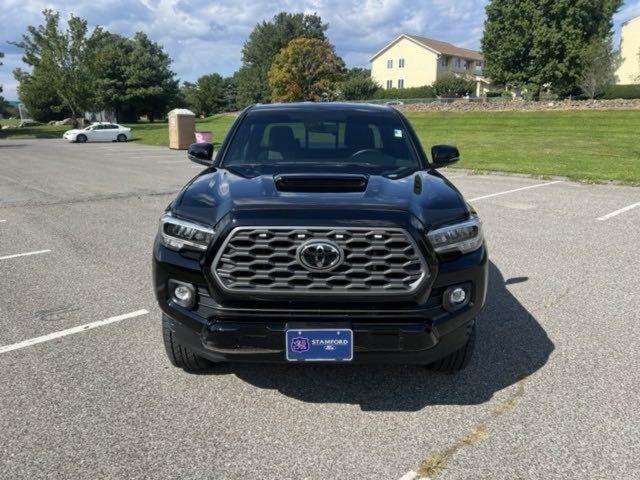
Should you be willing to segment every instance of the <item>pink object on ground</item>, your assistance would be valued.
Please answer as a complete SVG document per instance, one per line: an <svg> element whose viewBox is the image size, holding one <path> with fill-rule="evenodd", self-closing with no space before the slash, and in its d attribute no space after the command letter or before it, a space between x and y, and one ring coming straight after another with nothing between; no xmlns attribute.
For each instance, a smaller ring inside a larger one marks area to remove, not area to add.
<svg viewBox="0 0 640 480"><path fill-rule="evenodd" d="M195 133L195 137L196 143L200 143L204 142L208 143L212 143L212 133L209 131L196 131Z"/></svg>

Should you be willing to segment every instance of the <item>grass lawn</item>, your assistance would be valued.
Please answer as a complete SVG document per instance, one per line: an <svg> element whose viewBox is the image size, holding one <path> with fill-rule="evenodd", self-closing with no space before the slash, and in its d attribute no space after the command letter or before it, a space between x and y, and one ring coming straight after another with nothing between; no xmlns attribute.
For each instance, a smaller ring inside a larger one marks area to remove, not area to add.
<svg viewBox="0 0 640 480"><path fill-rule="evenodd" d="M457 167L481 170L514 172L538 175L557 175L579 180L594 181L613 180L640 184L640 110L594 110L587 111L505 112L428 112L412 113L408 116L426 150L434 143L452 143L460 148L462 160Z"/></svg>
<svg viewBox="0 0 640 480"><path fill-rule="evenodd" d="M0 139L7 138L17 138L25 136L39 138L61 138L63 133L71 127L65 126L54 126L43 125L39 126L18 129L2 130L0 128ZM4 119L0 121L0 127L5 126L16 127L20 120L14 120Z"/></svg>
<svg viewBox="0 0 640 480"><path fill-rule="evenodd" d="M557 175L585 181L603 181L612 180L640 184L640 110L594 110L590 111L501 112L418 112L407 114L426 150L435 143L452 143L460 148L462 160L457 167L477 170L512 172L544 176ZM168 132L166 122L132 124L133 141L155 145L168 145ZM197 120L196 130L212 131L214 143L219 144L235 117L229 113ZM19 130L20 134L34 135L40 137L59 137L69 127L55 127L43 126ZM0 131L0 138L13 137L17 131Z"/></svg>
<svg viewBox="0 0 640 480"><path fill-rule="evenodd" d="M152 123L143 122L135 124L126 125L132 129L132 141L138 141L142 143L154 145L163 145L168 146L169 142L168 137L168 127L167 122L156 122ZM219 145L228 129L235 118L234 114L221 114L203 119L196 119L196 131L208 131L212 132L214 145Z"/></svg>

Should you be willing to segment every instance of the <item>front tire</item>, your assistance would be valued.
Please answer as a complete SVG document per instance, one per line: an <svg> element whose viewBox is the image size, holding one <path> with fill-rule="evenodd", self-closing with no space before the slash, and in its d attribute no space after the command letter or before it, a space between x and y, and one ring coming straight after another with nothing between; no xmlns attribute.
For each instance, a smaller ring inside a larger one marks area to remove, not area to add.
<svg viewBox="0 0 640 480"><path fill-rule="evenodd" d="M87 142L87 138L86 135L82 134L81 134L76 137L76 142L79 143L85 143Z"/></svg>
<svg viewBox="0 0 640 480"><path fill-rule="evenodd" d="M470 364L475 347L476 335L476 321L474 320L465 327L469 330L469 334L467 342L462 348L427 366L430 370L446 373L455 373L463 370Z"/></svg>
<svg viewBox="0 0 640 480"><path fill-rule="evenodd" d="M127 142L127 136L124 134L119 134L117 137L117 142Z"/></svg>
<svg viewBox="0 0 640 480"><path fill-rule="evenodd" d="M162 326L163 340L167 356L172 364L176 367L181 368L187 372L194 373L209 370L215 365L208 360L197 355L188 348L180 343L176 338L171 325L172 322L170 318L163 314L162 317Z"/></svg>

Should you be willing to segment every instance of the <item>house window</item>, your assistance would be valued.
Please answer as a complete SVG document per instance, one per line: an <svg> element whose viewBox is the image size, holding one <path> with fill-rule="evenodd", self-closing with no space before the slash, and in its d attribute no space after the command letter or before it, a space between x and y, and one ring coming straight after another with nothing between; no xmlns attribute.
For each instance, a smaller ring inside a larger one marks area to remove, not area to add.
<svg viewBox="0 0 640 480"><path fill-rule="evenodd" d="M387 62L387 68L389 69L393 68L393 61L392 59L388 59Z"/></svg>
<svg viewBox="0 0 640 480"><path fill-rule="evenodd" d="M398 82L398 88L402 89L403 87L404 89L404 79L399 79Z"/></svg>
<svg viewBox="0 0 640 480"><path fill-rule="evenodd" d="M404 58L400 58L398 64L399 68L404 68L405 66L405 60Z"/></svg>
<svg viewBox="0 0 640 480"><path fill-rule="evenodd" d="M461 67L461 60L460 58L456 58L455 63L455 67L458 69L462 68Z"/></svg>
<svg viewBox="0 0 640 480"><path fill-rule="evenodd" d="M387 80L386 84L386 88L389 89L393 88L393 81L391 80Z"/></svg>
<svg viewBox="0 0 640 480"><path fill-rule="evenodd" d="M482 61L476 61L475 63L475 67L477 71L481 70L483 66L483 65Z"/></svg>
<svg viewBox="0 0 640 480"><path fill-rule="evenodd" d="M441 65L442 67L446 67L448 63L448 59L447 57L443 55L441 58Z"/></svg>

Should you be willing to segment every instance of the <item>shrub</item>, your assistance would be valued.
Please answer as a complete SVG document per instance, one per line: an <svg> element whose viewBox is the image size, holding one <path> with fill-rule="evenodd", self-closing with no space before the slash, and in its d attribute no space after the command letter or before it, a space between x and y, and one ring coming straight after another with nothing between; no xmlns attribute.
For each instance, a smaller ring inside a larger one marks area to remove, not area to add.
<svg viewBox="0 0 640 480"><path fill-rule="evenodd" d="M369 77L362 76L358 77L354 77L346 80L342 86L342 97L346 100L364 100L373 98L380 87Z"/></svg>
<svg viewBox="0 0 640 480"><path fill-rule="evenodd" d="M42 123L37 121L31 120L24 120L19 123L18 127L21 128L33 127L42 125Z"/></svg>
<svg viewBox="0 0 640 480"><path fill-rule="evenodd" d="M434 98L435 94L433 88L430 86L420 86L422 87L417 87L398 89L400 88L382 89L378 90L372 97L374 99L403 99L426 98Z"/></svg>
<svg viewBox="0 0 640 480"><path fill-rule="evenodd" d="M640 84L628 84L626 85L612 85L607 88L603 97L605 99L640 99Z"/></svg>
<svg viewBox="0 0 640 480"><path fill-rule="evenodd" d="M540 101L546 102L553 101L557 101L559 98L559 96L551 91L546 90L541 92L540 91L539 100Z"/></svg>
<svg viewBox="0 0 640 480"><path fill-rule="evenodd" d="M441 97L452 97L456 98L471 95L475 90L475 82L452 74L435 81L433 87L435 94Z"/></svg>

